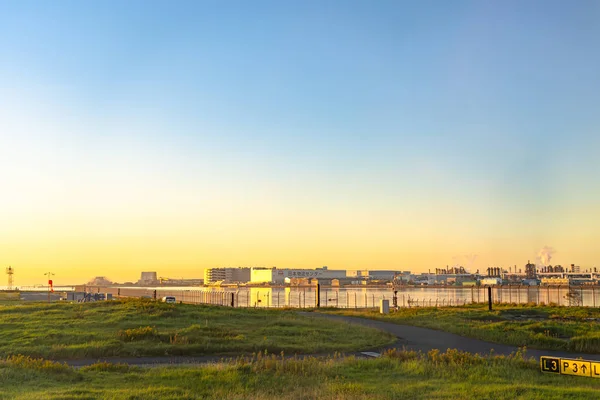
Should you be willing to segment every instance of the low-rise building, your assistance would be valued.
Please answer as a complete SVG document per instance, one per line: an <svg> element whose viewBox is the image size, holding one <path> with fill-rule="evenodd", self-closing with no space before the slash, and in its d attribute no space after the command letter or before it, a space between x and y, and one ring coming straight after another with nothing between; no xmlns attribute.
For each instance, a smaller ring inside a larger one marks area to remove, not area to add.
<svg viewBox="0 0 600 400"><path fill-rule="evenodd" d="M251 274L251 283L265 283L282 284L286 283L286 278L290 283L292 279L307 279L316 278L321 280L342 279L346 278L346 270L330 270L326 267L324 267L313 269L279 269L275 267L271 268L257 267L253 267Z"/></svg>
<svg viewBox="0 0 600 400"><path fill-rule="evenodd" d="M153 271L151 272L141 272L141 276L137 283L140 285L154 285L158 283L157 273Z"/></svg>
<svg viewBox="0 0 600 400"><path fill-rule="evenodd" d="M569 278L551 277L543 277L545 278L541 278L541 285L568 285L570 284L570 280Z"/></svg>
<svg viewBox="0 0 600 400"><path fill-rule="evenodd" d="M217 282L232 283L246 283L251 281L251 268L233 267L226 267L222 268L211 268L205 269L204 274L204 283L209 284Z"/></svg>
<svg viewBox="0 0 600 400"><path fill-rule="evenodd" d="M375 280L392 281L395 279L406 280L406 281L410 280L411 275L410 271L388 270L348 270L347 273L347 278L351 278L355 280L364 279L371 280Z"/></svg>
<svg viewBox="0 0 600 400"><path fill-rule="evenodd" d="M485 277L480 280L480 285L485 286L501 285L502 283L502 279L498 277Z"/></svg>

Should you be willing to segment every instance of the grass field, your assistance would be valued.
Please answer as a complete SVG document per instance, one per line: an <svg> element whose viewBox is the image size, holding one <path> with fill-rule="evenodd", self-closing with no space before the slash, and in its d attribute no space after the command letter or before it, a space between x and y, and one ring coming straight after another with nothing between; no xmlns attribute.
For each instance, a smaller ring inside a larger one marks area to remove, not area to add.
<svg viewBox="0 0 600 400"><path fill-rule="evenodd" d="M510 357L481 357L454 351L443 353L432 351L426 355L409 352L394 351L376 359L363 360L351 358L318 360L312 358L300 360L256 356L253 360L193 367L189 366L149 368L130 367L103 363L76 369L57 363L18 357L0 362L0 399L315 399L475 399L492 398L496 400L509 399L597 399L600 388L600 379L541 374L537 363L524 359L521 354Z"/></svg>
<svg viewBox="0 0 600 400"><path fill-rule="evenodd" d="M381 315L377 311L349 310L325 311L338 314L371 318L393 323L432 328L492 342L540 349L559 350L593 353L600 353L600 308L499 305L495 305L492 313L480 304L462 307L428 308L402 308L387 315Z"/></svg>
<svg viewBox="0 0 600 400"><path fill-rule="evenodd" d="M178 304L169 304L147 300L128 300L91 303L27 303L0 306L0 358L12 355L26 355L51 359L61 359L134 356L195 355L249 353L266 350L271 353L285 352L286 354L354 351L380 347L393 342L395 338L378 330L353 326L343 323L328 323L297 315L294 311L278 310L240 309L221 307Z"/></svg>

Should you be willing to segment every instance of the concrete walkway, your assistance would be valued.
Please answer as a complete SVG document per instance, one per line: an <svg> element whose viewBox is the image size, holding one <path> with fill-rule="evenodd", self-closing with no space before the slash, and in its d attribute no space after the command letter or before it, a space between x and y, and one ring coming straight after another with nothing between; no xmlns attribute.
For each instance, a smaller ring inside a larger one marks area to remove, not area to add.
<svg viewBox="0 0 600 400"><path fill-rule="evenodd" d="M403 348L425 352L436 348L442 351L449 349L456 349L472 353L486 355L493 351L494 354L507 355L518 350L517 347L483 341L437 330L406 325L402 325L364 318L325 314L314 312L303 312L302 315L317 318L322 318L362 325L385 331L397 337L399 341L387 348ZM539 350L527 348L526 356L539 360L540 356L545 356L567 358L581 358L600 361L600 354L571 353L567 352L546 350Z"/></svg>

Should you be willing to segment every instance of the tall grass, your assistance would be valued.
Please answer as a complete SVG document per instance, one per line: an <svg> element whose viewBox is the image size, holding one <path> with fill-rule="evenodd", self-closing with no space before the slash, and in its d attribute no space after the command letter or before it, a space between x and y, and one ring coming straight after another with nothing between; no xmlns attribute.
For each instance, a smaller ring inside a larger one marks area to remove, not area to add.
<svg viewBox="0 0 600 400"><path fill-rule="evenodd" d="M524 349L509 356L487 355L475 355L454 350L422 352L391 350L376 359L362 359L335 354L324 358L291 358L263 352L201 367L177 366L150 368L139 368L101 362L78 370L58 364L24 358L0 361L1 398L20 399L40 398L141 399L343 399L475 399L482 398L507 399L596 399L600 384L599 380L566 376L557 376L540 373L538 364L527 358Z"/></svg>
<svg viewBox="0 0 600 400"><path fill-rule="evenodd" d="M37 357L60 359L134 356L197 355L250 353L265 350L276 353L283 351L287 353L314 353L339 351L353 351L379 347L393 342L395 338L378 330L353 326L351 330L346 323L327 323L300 315L294 311L242 309L199 305L169 304L143 299L132 299L120 301L88 303L33 303L11 306L0 306L0 357L19 354Z"/></svg>
<svg viewBox="0 0 600 400"><path fill-rule="evenodd" d="M436 329L491 342L541 349L572 351L591 353L600 353L600 309L584 307L532 306L518 305L496 305L491 312L480 305L472 305L463 307L450 307L438 308L434 307L402 308L387 315L382 315L370 310L347 310L327 311L333 313L371 318L400 324L404 324Z"/></svg>

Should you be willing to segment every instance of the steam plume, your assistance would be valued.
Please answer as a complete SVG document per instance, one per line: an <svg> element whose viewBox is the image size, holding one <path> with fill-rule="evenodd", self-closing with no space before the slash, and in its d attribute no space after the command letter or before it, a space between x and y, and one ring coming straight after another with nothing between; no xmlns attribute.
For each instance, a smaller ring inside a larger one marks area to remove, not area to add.
<svg viewBox="0 0 600 400"><path fill-rule="evenodd" d="M552 256L555 252L554 248L553 248L549 246L543 246L538 253L538 259L542 265L546 266L550 265L551 260Z"/></svg>

